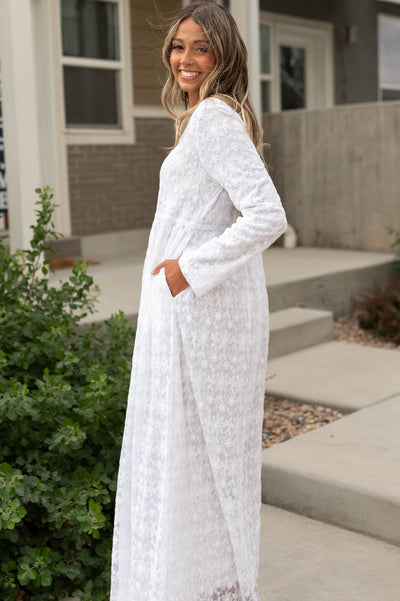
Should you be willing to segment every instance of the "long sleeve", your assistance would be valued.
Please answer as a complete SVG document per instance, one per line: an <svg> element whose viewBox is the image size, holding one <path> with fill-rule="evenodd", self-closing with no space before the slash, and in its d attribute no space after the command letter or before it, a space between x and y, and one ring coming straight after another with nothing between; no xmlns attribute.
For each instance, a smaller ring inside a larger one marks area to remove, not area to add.
<svg viewBox="0 0 400 601"><path fill-rule="evenodd" d="M223 100L211 98L202 102L191 117L196 119L193 125L193 135L202 166L210 177L226 190L233 204L241 213L236 222L219 236L208 241L197 248L184 251L179 260L180 267L183 274L196 295L200 296L222 282L267 248L285 231L287 224L284 210L275 187L254 145L245 129L242 119Z"/></svg>

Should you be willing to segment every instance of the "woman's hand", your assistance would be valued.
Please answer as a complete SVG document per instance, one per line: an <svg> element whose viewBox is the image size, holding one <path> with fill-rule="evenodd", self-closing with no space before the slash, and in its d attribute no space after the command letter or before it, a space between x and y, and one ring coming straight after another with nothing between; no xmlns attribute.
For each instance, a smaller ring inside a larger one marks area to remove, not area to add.
<svg viewBox="0 0 400 601"><path fill-rule="evenodd" d="M189 284L183 275L181 270L179 264L178 260L165 260L159 264L155 268L152 273L154 275L158 274L163 267L165 270L165 274L168 286L170 290L173 297L177 296L182 291L189 286Z"/></svg>

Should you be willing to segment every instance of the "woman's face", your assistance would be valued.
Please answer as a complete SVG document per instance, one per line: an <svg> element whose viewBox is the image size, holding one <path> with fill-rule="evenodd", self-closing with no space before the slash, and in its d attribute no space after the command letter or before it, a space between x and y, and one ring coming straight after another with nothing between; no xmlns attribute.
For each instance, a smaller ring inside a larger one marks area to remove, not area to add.
<svg viewBox="0 0 400 601"><path fill-rule="evenodd" d="M215 56L206 37L202 28L193 18L190 17L181 22L172 41L172 48L170 56L170 63L173 74L178 84L182 90L188 93L189 103L190 107L194 106L199 100L199 92L200 86L214 67L216 62Z"/></svg>

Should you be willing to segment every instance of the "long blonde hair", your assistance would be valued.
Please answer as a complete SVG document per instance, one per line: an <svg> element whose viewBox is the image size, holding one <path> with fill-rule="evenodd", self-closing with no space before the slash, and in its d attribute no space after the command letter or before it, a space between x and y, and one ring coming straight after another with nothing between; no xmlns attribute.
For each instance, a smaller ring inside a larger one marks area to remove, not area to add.
<svg viewBox="0 0 400 601"><path fill-rule="evenodd" d="M170 60L173 39L180 24L186 19L190 17L201 26L215 55L216 63L212 70L203 82L199 90L199 102L211 96L215 96L224 100L240 115L253 142L263 160L263 153L262 130L258 124L252 104L249 97L249 90L247 61L248 55L246 47L235 22L229 11L211 0L194 2L183 8L178 14L168 32L163 47L163 61L167 71L167 78L163 88L161 97L163 105L175 120L175 147L192 113L197 105L188 109L187 95L178 85L171 69ZM176 107L183 104L186 110L178 116L175 111Z"/></svg>

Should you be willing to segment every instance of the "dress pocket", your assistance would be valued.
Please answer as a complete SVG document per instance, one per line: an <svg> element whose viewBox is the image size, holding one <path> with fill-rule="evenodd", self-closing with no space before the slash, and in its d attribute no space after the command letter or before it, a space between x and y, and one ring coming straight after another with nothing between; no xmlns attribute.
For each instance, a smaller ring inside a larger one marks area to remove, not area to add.
<svg viewBox="0 0 400 601"><path fill-rule="evenodd" d="M166 278L165 270L163 267L160 272L164 285L164 286L167 290L171 299L174 301L181 298L190 288L190 286L189 286L183 290L178 294L175 296L173 296L170 289Z"/></svg>

